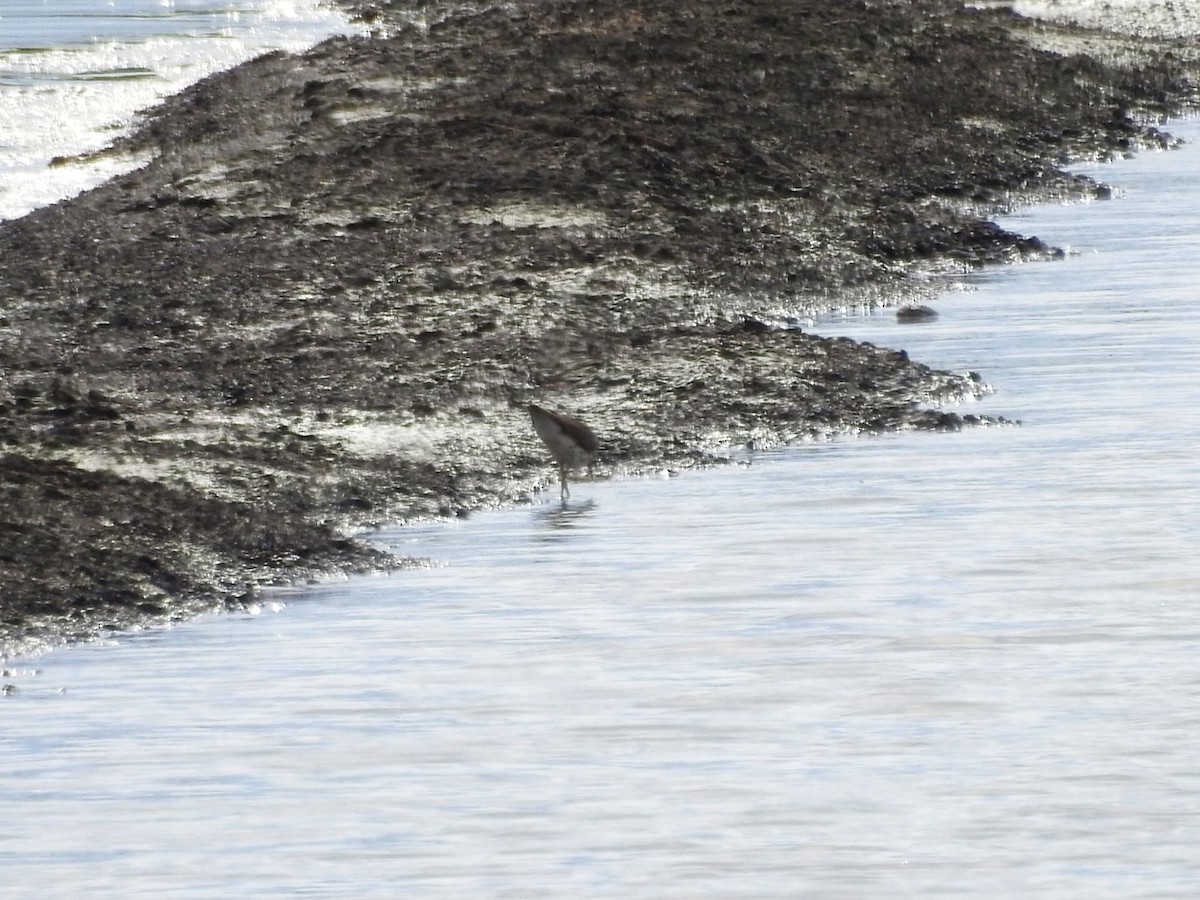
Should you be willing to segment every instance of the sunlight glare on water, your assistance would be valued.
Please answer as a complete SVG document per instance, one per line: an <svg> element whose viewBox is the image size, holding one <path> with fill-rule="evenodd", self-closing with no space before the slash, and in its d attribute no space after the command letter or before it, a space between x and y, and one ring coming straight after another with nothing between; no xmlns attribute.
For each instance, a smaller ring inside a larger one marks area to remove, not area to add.
<svg viewBox="0 0 1200 900"><path fill-rule="evenodd" d="M807 444L700 474L579 484L567 506L547 495L530 507L379 533L381 544L436 561L427 569L273 594L260 616L218 618L11 663L0 752L7 765L0 861L8 895L239 896L311 892L314 896L917 897L1193 898L1200 890L1200 771L1193 751L1200 728L1200 577L1194 554L1200 510L1199 314L1194 261L1200 257L1200 126L1175 126L1197 144L1091 171L1122 188L1114 202L1028 210L1005 224L1074 250L1066 260L985 271L938 300L940 319L922 326L897 326L893 313L829 318L815 329L902 347L932 365L981 371L997 392L969 410L1022 419L1021 426Z"/></svg>
<svg viewBox="0 0 1200 900"><path fill-rule="evenodd" d="M164 0L44 0L40 2L0 2L0 219L13 218L88 188L144 162L139 158L115 157L50 166L51 159L95 152L108 146L133 121L135 114L203 77L273 49L299 51L332 34L356 30L339 11L317 0Z"/></svg>

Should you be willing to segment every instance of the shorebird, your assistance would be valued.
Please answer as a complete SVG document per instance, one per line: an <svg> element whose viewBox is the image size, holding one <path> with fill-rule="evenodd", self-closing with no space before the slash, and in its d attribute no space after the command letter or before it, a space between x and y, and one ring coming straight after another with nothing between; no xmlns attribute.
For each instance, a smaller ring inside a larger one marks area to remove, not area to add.
<svg viewBox="0 0 1200 900"><path fill-rule="evenodd" d="M570 496L567 475L569 469L586 465L590 473L596 459L599 443L595 434L580 420L545 409L529 403L528 410L535 430L552 454L559 466L561 485L561 498L565 499Z"/></svg>

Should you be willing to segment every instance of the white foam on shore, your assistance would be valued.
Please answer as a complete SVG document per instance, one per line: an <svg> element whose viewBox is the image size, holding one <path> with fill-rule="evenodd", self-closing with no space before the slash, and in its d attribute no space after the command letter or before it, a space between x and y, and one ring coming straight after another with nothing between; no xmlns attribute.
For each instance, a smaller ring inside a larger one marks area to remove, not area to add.
<svg viewBox="0 0 1200 900"><path fill-rule="evenodd" d="M9 219L73 195L146 162L142 157L108 158L51 165L52 159L76 157L103 149L135 122L136 114L202 78L271 50L300 51L333 34L360 31L346 17L318 0L262 0L188 12L183 1L157 5L157 12L131 1L109 5L104 16L91 16L87 10L64 14L74 27L63 26L62 43L37 47L38 35L31 27L22 32L22 19L12 13L3 13L7 46L0 47L0 219ZM96 33L84 40L80 20L96 20Z"/></svg>
<svg viewBox="0 0 1200 900"><path fill-rule="evenodd" d="M1001 0L978 0L968 5L980 8L1010 7L1022 16L1056 22L1074 24L1101 29L1119 34L1161 38L1178 38L1200 36L1200 0Z"/></svg>

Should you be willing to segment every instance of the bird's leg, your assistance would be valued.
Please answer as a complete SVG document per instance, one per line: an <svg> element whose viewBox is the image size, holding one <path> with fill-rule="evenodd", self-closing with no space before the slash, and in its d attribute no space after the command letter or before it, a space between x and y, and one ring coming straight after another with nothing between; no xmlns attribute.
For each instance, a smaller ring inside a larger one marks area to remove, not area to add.
<svg viewBox="0 0 1200 900"><path fill-rule="evenodd" d="M564 465L560 465L560 482L561 486L560 497L562 499L566 499L570 497L570 493L567 478L567 467Z"/></svg>

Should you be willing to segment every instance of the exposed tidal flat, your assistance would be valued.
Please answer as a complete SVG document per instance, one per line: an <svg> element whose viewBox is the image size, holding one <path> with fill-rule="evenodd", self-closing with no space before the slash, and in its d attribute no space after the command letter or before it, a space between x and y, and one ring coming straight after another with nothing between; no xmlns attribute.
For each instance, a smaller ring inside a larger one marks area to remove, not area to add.
<svg viewBox="0 0 1200 900"><path fill-rule="evenodd" d="M347 534L369 523L453 514L526 499L553 472L523 412L529 400L577 413L602 436L601 469L620 473L708 464L714 447L913 428L950 429L1002 421L964 416L945 405L986 389L987 375L933 370L899 351L808 333L810 317L841 305L922 302L937 288L931 273L1052 254L1055 248L996 226L988 217L1018 201L1104 194L1092 181L1063 172L1067 161L1171 144L1153 123L1195 101L1195 56L1188 43L1029 21L1006 11L930 1L905 4L727 3L535 3L468 9L455 5L352 4L374 31L368 38L333 38L302 54L271 54L200 82L162 105L112 152L149 154L151 162L92 191L0 226L0 348L5 364L0 396L0 485L6 509L0 546L0 633L9 651L244 602L260 584L399 563Z"/></svg>

